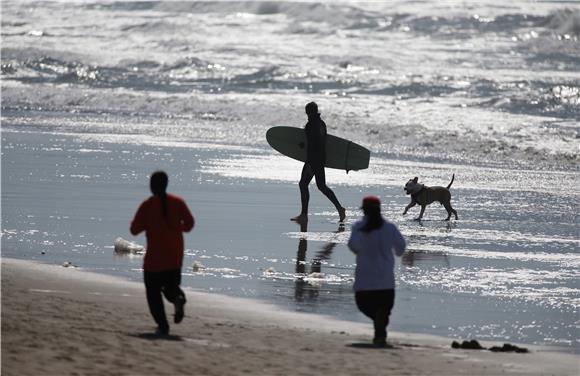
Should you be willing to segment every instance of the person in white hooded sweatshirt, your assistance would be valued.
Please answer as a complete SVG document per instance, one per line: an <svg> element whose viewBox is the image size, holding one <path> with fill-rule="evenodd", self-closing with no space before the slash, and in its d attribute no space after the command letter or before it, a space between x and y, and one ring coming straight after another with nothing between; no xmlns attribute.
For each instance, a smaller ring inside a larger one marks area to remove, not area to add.
<svg viewBox="0 0 580 376"><path fill-rule="evenodd" d="M386 346L386 340L387 334L386 329L394 302L395 292L394 255L401 257L405 250L406 244L405 239L394 224L384 219L381 213L381 203L379 198L375 196L368 196L363 199L362 209L364 214L362 219L353 224L348 246L356 256L356 264L354 288L357 307L360 311L373 320L375 333L373 343L378 346Z"/></svg>

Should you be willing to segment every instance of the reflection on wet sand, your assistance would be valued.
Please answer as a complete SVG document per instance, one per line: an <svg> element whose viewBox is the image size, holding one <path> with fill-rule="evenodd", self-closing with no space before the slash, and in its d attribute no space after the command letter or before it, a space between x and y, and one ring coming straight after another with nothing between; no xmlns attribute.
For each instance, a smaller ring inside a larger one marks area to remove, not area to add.
<svg viewBox="0 0 580 376"><path fill-rule="evenodd" d="M445 232L449 233L456 228L456 223L452 221L445 221ZM413 220L418 223L420 227L429 227L424 224L427 222L440 222L438 221L429 221L421 219L420 220L416 219Z"/></svg>
<svg viewBox="0 0 580 376"><path fill-rule="evenodd" d="M311 283L305 280L306 276L323 278L322 271L322 263L330 259L333 251L338 243L332 241L325 244L316 254L311 263L309 273L307 269L306 255L307 251L307 239L306 235L308 230L308 222L304 221L299 223L302 236L299 238L295 272L296 272L295 285L295 298L297 301L312 300L316 300L319 294L319 286ZM334 233L339 233L344 232L345 227L342 222Z"/></svg>
<svg viewBox="0 0 580 376"><path fill-rule="evenodd" d="M444 253L436 252L431 252L419 250L407 250L402 257L402 264L409 267L413 267L417 264L437 264L442 263L446 266L450 266L448 255Z"/></svg>
<svg viewBox="0 0 580 376"><path fill-rule="evenodd" d="M409 267L413 267L417 264L443 264L446 266L450 266L449 258L448 254L441 252L436 252L418 249L409 249L402 255L402 264ZM407 240L409 244L420 244L424 242L424 236L414 235L408 235ZM451 233L457 227L455 222L448 221L445 225L445 229L441 228L439 231L443 233ZM422 229L426 227L423 220L417 222Z"/></svg>

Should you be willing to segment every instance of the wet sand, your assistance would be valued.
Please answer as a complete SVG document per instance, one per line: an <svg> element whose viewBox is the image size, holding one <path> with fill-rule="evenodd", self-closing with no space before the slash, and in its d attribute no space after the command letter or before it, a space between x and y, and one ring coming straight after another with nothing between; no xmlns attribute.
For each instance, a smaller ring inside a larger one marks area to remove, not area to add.
<svg viewBox="0 0 580 376"><path fill-rule="evenodd" d="M40 264L4 258L2 262L2 375L78 375L97 374L120 375L341 375L488 375L511 374L534 375L577 375L579 370L577 356L531 347L531 354L493 353L488 351L458 350L451 349L450 340L438 337L390 333L391 349L359 348L356 344L368 344L371 338L372 325L340 321L317 315L287 312L263 303L187 290L186 318L182 324L172 326L172 335L166 339L153 336L154 325L148 313L142 284L87 272L80 269ZM486 347L498 343L481 343Z"/></svg>

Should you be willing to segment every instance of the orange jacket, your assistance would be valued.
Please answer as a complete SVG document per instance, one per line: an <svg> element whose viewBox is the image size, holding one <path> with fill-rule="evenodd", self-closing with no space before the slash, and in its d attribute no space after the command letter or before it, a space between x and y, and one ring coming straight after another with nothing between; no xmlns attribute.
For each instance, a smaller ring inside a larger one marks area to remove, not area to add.
<svg viewBox="0 0 580 376"><path fill-rule="evenodd" d="M131 224L130 231L134 236L145 230L147 241L147 248L144 260L143 269L146 271L157 272L181 269L183 260L184 247L183 232L189 232L194 227L195 221L191 213L184 200L180 197L167 193L168 220L167 224L164 218L161 200L158 196L152 196L144 201L140 206Z"/></svg>

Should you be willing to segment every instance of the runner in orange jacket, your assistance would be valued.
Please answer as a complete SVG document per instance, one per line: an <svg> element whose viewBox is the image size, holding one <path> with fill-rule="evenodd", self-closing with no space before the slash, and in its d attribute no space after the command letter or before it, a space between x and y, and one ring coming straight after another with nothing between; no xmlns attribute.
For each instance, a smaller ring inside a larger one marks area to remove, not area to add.
<svg viewBox="0 0 580 376"><path fill-rule="evenodd" d="M194 226L195 221L184 200L180 197L167 193L168 177L164 171L157 171L152 174L150 181L150 188L153 195L144 201L140 206L131 224L130 230L132 234L136 235L144 231L147 239L147 248L143 265L147 299L150 311L158 326L156 334L163 335L169 334L169 325L166 317L162 295L175 306L174 323L180 323L184 317L185 293L180 289L181 277L181 272L184 250L183 232L190 232Z"/></svg>

